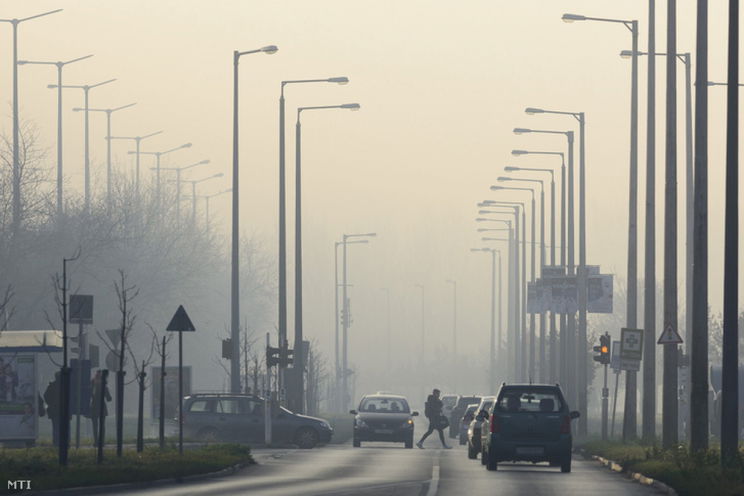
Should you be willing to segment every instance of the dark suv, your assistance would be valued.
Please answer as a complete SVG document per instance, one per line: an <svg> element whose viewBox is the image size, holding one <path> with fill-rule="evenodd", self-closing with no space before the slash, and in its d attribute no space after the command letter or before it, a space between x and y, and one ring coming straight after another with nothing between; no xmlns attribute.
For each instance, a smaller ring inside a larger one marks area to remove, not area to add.
<svg viewBox="0 0 744 496"><path fill-rule="evenodd" d="M482 426L482 461L488 470L496 470L500 461L526 461L537 462L546 461L553 465L560 465L562 472L570 472L572 447L571 420L579 417L579 412L570 411L559 386L552 385L519 384L509 385L504 384L500 389L497 399L487 416L489 421Z"/></svg>
<svg viewBox="0 0 744 496"><path fill-rule="evenodd" d="M409 405L405 397L391 394L374 394L363 397L357 410L350 410L351 414L355 415L353 431L353 447L360 447L363 441L404 442L406 449L411 449L413 445L414 422L412 417L419 415L416 411L411 412Z"/></svg>
<svg viewBox="0 0 744 496"><path fill-rule="evenodd" d="M263 444L265 427L264 418L264 398L251 395L218 393L202 394L187 395L184 399L184 436L206 441L222 441L243 442ZM272 441L276 444L294 444L303 449L307 449L330 442L333 431L328 422L322 419L296 414L282 407L276 407L272 417Z"/></svg>

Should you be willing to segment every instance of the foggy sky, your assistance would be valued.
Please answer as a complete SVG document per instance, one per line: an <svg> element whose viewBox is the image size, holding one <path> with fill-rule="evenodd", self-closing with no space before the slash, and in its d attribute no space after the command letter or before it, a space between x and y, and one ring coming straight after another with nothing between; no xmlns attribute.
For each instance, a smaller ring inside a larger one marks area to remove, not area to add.
<svg viewBox="0 0 744 496"><path fill-rule="evenodd" d="M257 54L241 58L241 218L243 231L261 236L271 254L276 250L279 81L286 79L349 76L350 85L299 85L287 87L287 137L290 306L292 310L294 123L296 106L360 102L361 112L327 111L303 114L303 179L305 331L326 347L333 330L333 243L344 233L377 231L378 235L369 245L349 247L352 290L352 363L379 366L379 354L359 355L360 350L380 351L385 315L383 286L391 289L393 327L400 361L419 346L419 283L426 285L427 331L433 348L451 342L451 278L458 281L460 346L486 339L488 326L489 257L468 250L482 244L475 230L476 202L486 199L528 200L528 194L488 192L505 165L546 166L557 163L557 157L511 157L511 149L564 150L563 136L514 135L511 128L576 129L572 119L555 116L527 116L525 106L587 112L587 262L626 278L630 61L618 57L621 50L630 49L630 33L621 25L588 22L562 23L563 12L640 20L640 48L646 50L646 2L550 0L440 2L436 1L199 1L115 2L41 0L33 2L5 2L1 17L23 17L59 7L65 12L20 25L19 59L64 60L92 53L96 56L64 69L64 84L91 84L115 77L119 81L91 91L91 107L114 107L137 101L137 106L113 115L114 135L140 135L163 129L165 133L143 143L143 150L163 150L191 141L194 147L163 158L163 165L182 165L209 158L213 163L189 171L190 179L222 171L226 177L199 186L202 194L229 188L231 151L232 52L276 44L280 51L272 56ZM725 88L710 87L710 301L714 314L721 308ZM56 166L56 92L45 87L57 81L53 67L20 66L21 119L38 124L51 168ZM79 194L82 183L82 116L69 110L82 104L82 90L65 90L65 185ZM657 60L657 272L661 284L663 211L664 61ZM710 8L710 78L725 79L725 6L713 2ZM645 186L645 58L641 58L639 100L639 275L643 275L643 194ZM4 103L0 126L8 134L11 128L11 29L5 25L0 28L0 93ZM680 281L684 282L684 71L678 68ZM91 113L91 145L95 192L104 191L105 116ZM694 51L694 0L678 1L678 50ZM212 201L212 217L229 237L229 195ZM120 169L133 170L130 142L114 142L114 158ZM665 7L657 5L657 52L665 48ZM143 177L149 177L150 159L144 158Z"/></svg>

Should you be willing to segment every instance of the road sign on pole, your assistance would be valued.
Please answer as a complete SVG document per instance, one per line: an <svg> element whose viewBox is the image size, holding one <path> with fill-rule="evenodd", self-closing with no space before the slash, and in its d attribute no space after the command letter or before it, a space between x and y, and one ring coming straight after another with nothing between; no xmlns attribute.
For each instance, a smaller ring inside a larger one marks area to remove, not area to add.
<svg viewBox="0 0 744 496"><path fill-rule="evenodd" d="M180 305L171 320L166 329L167 331L178 332L179 340L179 404L178 413L179 411L179 453L183 455L183 344L182 340L183 332L194 332L195 328L183 306Z"/></svg>
<svg viewBox="0 0 744 496"><path fill-rule="evenodd" d="M69 323L88 324L93 323L93 295L88 295L72 294L69 299Z"/></svg>
<svg viewBox="0 0 744 496"><path fill-rule="evenodd" d="M643 329L621 328L621 338L620 353L621 359L640 360L642 359L643 349Z"/></svg>
<svg viewBox="0 0 744 496"><path fill-rule="evenodd" d="M664 330L656 344L663 345L678 345L684 343L681 337L670 323Z"/></svg>

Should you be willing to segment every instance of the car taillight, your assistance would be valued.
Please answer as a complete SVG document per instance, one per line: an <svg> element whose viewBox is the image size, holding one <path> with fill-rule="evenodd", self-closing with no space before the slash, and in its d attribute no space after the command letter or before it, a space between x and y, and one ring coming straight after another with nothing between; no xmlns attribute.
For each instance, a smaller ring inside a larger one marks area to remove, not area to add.
<svg viewBox="0 0 744 496"><path fill-rule="evenodd" d="M570 434L571 432L571 420L570 416L567 415L563 417L560 428L560 433L563 434Z"/></svg>
<svg viewBox="0 0 744 496"><path fill-rule="evenodd" d="M498 418L496 415L492 415L490 421L490 432L493 433L499 433L500 431L500 423Z"/></svg>

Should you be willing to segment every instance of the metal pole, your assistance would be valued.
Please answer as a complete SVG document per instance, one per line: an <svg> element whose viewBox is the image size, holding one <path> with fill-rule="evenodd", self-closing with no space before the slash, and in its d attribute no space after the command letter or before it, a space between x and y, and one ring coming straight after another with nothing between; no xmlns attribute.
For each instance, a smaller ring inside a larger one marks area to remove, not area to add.
<svg viewBox="0 0 744 496"><path fill-rule="evenodd" d="M192 225L196 225L196 204L197 200L196 191L196 182L198 181L192 181Z"/></svg>
<svg viewBox="0 0 744 496"><path fill-rule="evenodd" d="M234 88L233 97L233 138L232 217L232 241L231 264L231 333L232 357L239 357L239 349L238 345L240 329L239 272L239 145L238 141L239 137L238 128L239 124L238 117L238 72L239 52L234 50L233 57L234 74L233 79ZM240 379L239 360L233 359L231 363L231 393L240 393Z"/></svg>
<svg viewBox="0 0 744 496"><path fill-rule="evenodd" d="M615 371L616 378L614 392L613 406L612 417L611 428L610 439L614 439L615 422L616 416L616 411L618 391L619 383L620 371Z"/></svg>
<svg viewBox="0 0 744 496"><path fill-rule="evenodd" d="M135 183L135 189L136 197L139 198L140 194L140 142L141 140L138 136L135 140L136 146L136 152Z"/></svg>
<svg viewBox="0 0 744 496"><path fill-rule="evenodd" d="M294 355L295 381L293 385L294 393L294 412L304 413L303 403L304 389L304 359L302 351L303 329L302 284L302 211L301 188L301 133L300 112L298 109L296 128L296 137L295 198L295 318Z"/></svg>
<svg viewBox="0 0 744 496"><path fill-rule="evenodd" d="M457 285L456 281L453 281L453 293L454 291L453 298L453 355L456 360L457 352Z"/></svg>
<svg viewBox="0 0 744 496"><path fill-rule="evenodd" d="M76 388L77 386L76 405L76 439L75 446L78 450L80 446L80 426L81 404L82 382L82 377L84 353L83 328L83 324L79 322L78 335L78 371Z"/></svg>
<svg viewBox="0 0 744 496"><path fill-rule="evenodd" d="M61 62L56 63L57 68L58 82L57 110L58 114L57 119L57 214L61 217L63 210L63 154L62 131L62 70L64 65Z"/></svg>
<svg viewBox="0 0 744 496"><path fill-rule="evenodd" d="M566 165L564 160L562 160L561 171L561 194L560 245L560 263L563 274L567 266L567 186L568 188ZM561 384L568 385L568 365L567 346L568 340L567 321L564 313L558 313L560 328L559 338L558 369L558 377ZM569 136L570 130L567 134L569 154L572 147L572 141Z"/></svg>
<svg viewBox="0 0 744 496"><path fill-rule="evenodd" d="M284 85L282 85L281 91L279 111L279 221L278 286L278 323L279 347L285 342L287 335L287 287L286 220L286 177L285 154L285 112ZM281 369L279 368L277 374L281 375ZM338 325L336 321L336 328L338 331ZM338 359L336 362L338 372ZM338 320L338 311L336 317Z"/></svg>
<svg viewBox="0 0 744 496"><path fill-rule="evenodd" d="M164 335L162 339L161 358L160 384L159 407L159 446L161 450L165 448L165 381L166 371L165 367L166 363L166 338Z"/></svg>
<svg viewBox="0 0 744 496"><path fill-rule="evenodd" d="M334 315L335 337L334 345L335 357L335 378L336 382L335 387L336 391L335 396L337 409L341 407L338 396L338 382L340 378L340 365L339 361L340 357L339 350L339 306L338 301L339 297L338 290L339 285L338 278L338 248L341 243L339 242L334 242Z"/></svg>
<svg viewBox="0 0 744 496"><path fill-rule="evenodd" d="M106 416L104 415L105 407L107 384L107 380L109 372L107 369L103 369L101 373L101 384L100 382L101 391L99 401L99 417L97 418L98 424L97 455L97 463L102 463L104 454L103 447L105 443L105 420Z"/></svg>
<svg viewBox="0 0 744 496"><path fill-rule="evenodd" d="M84 196L85 212L90 213L90 165L89 142L89 87L84 85L84 165Z"/></svg>
<svg viewBox="0 0 744 496"><path fill-rule="evenodd" d="M642 420L642 439L649 444L655 440L656 432L656 287L655 187L655 155L656 151L655 136L655 96L656 91L655 76L655 0L649 0L648 67L646 146L646 196L644 296L644 343L645 355L642 363L643 377Z"/></svg>
<svg viewBox="0 0 744 496"><path fill-rule="evenodd" d="M502 283L502 261L501 252L499 252L498 263L498 296L497 300L498 308L497 315L498 313L498 357L501 365L503 363L503 350L502 348L503 336L502 321L503 323L502 312L503 284ZM495 392L495 383L492 384L491 393ZM504 371L503 364L498 367L502 371Z"/></svg>
<svg viewBox="0 0 744 496"><path fill-rule="evenodd" d="M667 4L666 109L666 143L664 241L664 333L668 328L678 330L677 271L678 248L677 242L677 140L676 41L676 0L668 0ZM666 450L678 444L678 348L677 344L665 344L663 348L663 384L662 407L663 411L662 434L662 445Z"/></svg>
<svg viewBox="0 0 744 496"><path fill-rule="evenodd" d="M627 327L632 328L637 327L637 191L638 173L637 169L638 101L638 22L633 20L631 24L632 40L632 53L630 141L629 221L628 250L627 316L626 317ZM623 425L623 441L637 438L637 380L635 371L626 371L626 383Z"/></svg>
<svg viewBox="0 0 744 496"><path fill-rule="evenodd" d="M690 361L689 363L692 341L692 335L693 291L692 287L693 257L693 228L694 181L693 158L692 108L691 60L689 53L684 53L683 60L685 71L685 151L686 189L686 240L685 247L686 251L685 258L686 263L685 282L685 340L686 366L689 373ZM686 382L683 386L685 391L683 412L686 418L685 435L688 442L690 438L690 418L689 418L691 394L691 378L688 372Z"/></svg>
<svg viewBox="0 0 744 496"><path fill-rule="evenodd" d="M15 18L12 22L13 32L13 133L13 216L12 220L13 230L15 232L19 229L21 222L21 181L19 143L19 107L18 84L18 45L17 30L19 21Z"/></svg>
<svg viewBox="0 0 744 496"><path fill-rule="evenodd" d="M725 467L733 467L738 459L738 441L739 437L738 424L739 397L738 384L738 243L739 230L738 193L738 129L739 99L738 95L739 45L739 0L729 0L727 103L726 189L725 206L724 284L722 370L721 443L721 464Z"/></svg>
<svg viewBox="0 0 744 496"><path fill-rule="evenodd" d="M111 206L112 192L112 165L111 142L111 110L106 110L107 124L107 207L110 208ZM159 162L158 165L159 168Z"/></svg>
<svg viewBox="0 0 744 496"><path fill-rule="evenodd" d="M526 210L523 205L522 210L522 277L520 281L521 297L521 303L520 307L521 313L521 362L520 369L521 375L520 377L522 381L528 380L527 367L528 363L527 356L527 329L526 306L526 292L527 282L526 269L527 265L526 248L527 244L526 231Z"/></svg>
<svg viewBox="0 0 744 496"><path fill-rule="evenodd" d="M696 452L707 450L709 433L708 404L708 217L708 144L708 92L707 88L708 72L708 0L697 0L696 72L695 93L694 196L693 276L692 281L693 292L692 319L691 382L690 423L691 427L690 444L691 451Z"/></svg>
<svg viewBox="0 0 744 496"><path fill-rule="evenodd" d="M556 316L555 312L550 311L550 334L549 357L550 364L548 376L551 383L557 382L557 339ZM550 231L550 260L551 266L555 266L556 260L556 207L555 184L554 173L551 169L551 208Z"/></svg>
<svg viewBox="0 0 744 496"><path fill-rule="evenodd" d="M607 441L608 429L608 367L606 363L604 366L604 377L602 395L601 410L602 408L601 417L601 430L602 440Z"/></svg>
<svg viewBox="0 0 744 496"><path fill-rule="evenodd" d="M575 247L575 210L574 206L575 194L574 187L575 183L574 168L574 131L567 132L568 152L567 215L567 276L576 276L574 259ZM566 322L566 359L566 384L569 404L574 405L578 404L577 389L577 362L576 357L577 347L576 318L574 313L565 313L564 318Z"/></svg>
<svg viewBox="0 0 744 496"><path fill-rule="evenodd" d="M540 318L540 322L539 365L539 374L540 382L544 383L547 381L548 363L546 359L546 313L541 311ZM541 242L540 249L540 276L545 265L545 204L544 185L542 181L540 183L541 190L540 195L540 238Z"/></svg>
<svg viewBox="0 0 744 496"><path fill-rule="evenodd" d="M341 372L342 374L342 397L341 399L342 411L348 410L349 399L348 390L348 331L349 323L347 287L347 235L343 234L343 241L342 272L342 294L343 316L342 323L343 337L343 360L342 364L343 368Z"/></svg>
<svg viewBox="0 0 744 496"><path fill-rule="evenodd" d="M63 259L62 303L63 333L63 363L60 378L60 391L59 430L58 436L59 448L59 461L61 466L67 466L68 458L70 422L69 415L69 394L70 388L68 360L67 327L67 270L66 272L67 259Z"/></svg>
<svg viewBox="0 0 744 496"><path fill-rule="evenodd" d="M579 138L579 260L578 295L578 358L577 363L578 369L578 403L580 415L578 422L578 437L586 437L588 433L588 397L587 393L588 379L588 359L587 318L587 285L586 262L586 177L585 156L585 128L586 120L585 115L582 111L578 117L580 127Z"/></svg>
<svg viewBox="0 0 744 496"><path fill-rule="evenodd" d="M536 205L534 191L532 191L531 210L531 236L530 240L531 250L531 281L534 286L536 282ZM536 318L534 313L530 313L530 320L529 343L529 373L528 378L530 382L535 381L535 351L536 329L535 322ZM525 296L525 308L528 301Z"/></svg>
<svg viewBox="0 0 744 496"><path fill-rule="evenodd" d="M176 211L177 223L180 224L180 214L181 192L181 169L177 167L176 172ZM195 193L192 187L192 194ZM195 196L194 199L195 202ZM193 187L193 182L192 185Z"/></svg>
<svg viewBox="0 0 744 496"><path fill-rule="evenodd" d="M496 259L496 249L491 249L492 262L491 265L491 310L489 358L489 391L491 392L495 391L496 380L495 359L495 297Z"/></svg>
<svg viewBox="0 0 744 496"><path fill-rule="evenodd" d="M178 410L179 414L179 454L183 455L183 372L183 342L182 340L183 332L178 331L179 350L179 406ZM237 356L233 355L234 359L230 362L237 362L239 366L239 353ZM240 380L239 375L238 377L238 383Z"/></svg>

